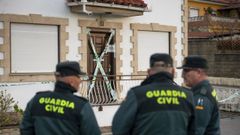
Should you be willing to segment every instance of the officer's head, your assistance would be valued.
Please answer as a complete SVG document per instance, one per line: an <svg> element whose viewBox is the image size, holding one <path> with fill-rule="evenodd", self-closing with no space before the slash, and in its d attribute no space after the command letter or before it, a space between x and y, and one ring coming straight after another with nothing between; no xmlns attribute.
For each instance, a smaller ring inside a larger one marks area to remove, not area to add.
<svg viewBox="0 0 240 135"><path fill-rule="evenodd" d="M190 87L192 87L199 83L200 82L208 78L207 77L206 73L208 68L207 60L204 58L200 56L192 55L193 56L189 56L184 59L183 64L180 68L179 66L178 69L183 69L182 76L186 85Z"/></svg>
<svg viewBox="0 0 240 135"><path fill-rule="evenodd" d="M150 70L149 68L148 73L150 76L159 72L168 72L173 75L174 75L173 61L172 57L168 54L164 53L154 53L156 54L152 54L150 58Z"/></svg>
<svg viewBox="0 0 240 135"><path fill-rule="evenodd" d="M85 75L85 73L81 71L79 63L75 61L64 61L66 62L61 62L56 65L56 69L55 76L57 81L62 81L70 85L77 90L78 90L80 82L81 82L81 76L84 75Z"/></svg>

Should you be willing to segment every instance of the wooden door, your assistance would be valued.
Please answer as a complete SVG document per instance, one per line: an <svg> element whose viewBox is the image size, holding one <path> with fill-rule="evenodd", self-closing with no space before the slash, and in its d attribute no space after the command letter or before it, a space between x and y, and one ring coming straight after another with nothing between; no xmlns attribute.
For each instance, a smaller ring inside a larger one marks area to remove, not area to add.
<svg viewBox="0 0 240 135"><path fill-rule="evenodd" d="M90 38L92 38L94 48L95 48L98 57L100 57L105 48L108 41L111 33L109 31L99 30L92 30L90 36L88 36L88 58L87 63L88 61L88 66L87 71L89 75L94 75L94 73L96 69L97 63L93 49L91 45ZM102 76L102 74L98 68L97 77L95 83L94 89L92 91L90 95L90 102L97 104L100 104L105 103L111 101L112 97L110 92L106 85L106 81ZM101 64L107 77L110 82L113 89L114 85L114 76L116 72L115 63L115 49L110 49L110 51L107 51L104 55L102 61L101 59ZM115 36L112 36L110 44L111 48L114 48ZM90 76L90 80L94 79Z"/></svg>

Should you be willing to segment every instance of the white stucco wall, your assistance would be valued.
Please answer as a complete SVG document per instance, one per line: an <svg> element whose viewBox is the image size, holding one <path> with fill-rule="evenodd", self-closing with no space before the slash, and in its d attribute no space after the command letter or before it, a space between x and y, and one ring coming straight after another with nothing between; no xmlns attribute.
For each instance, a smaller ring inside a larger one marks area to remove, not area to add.
<svg viewBox="0 0 240 135"><path fill-rule="evenodd" d="M152 12L147 12L142 16L125 18L109 17L104 17L105 21L118 22L123 23L123 28L120 32L122 36L122 41L120 45L123 50L123 54L120 56L123 61L123 66L121 67L121 71L123 74L130 75L133 70L130 65L132 58L130 54L130 49L132 48L132 44L130 41L130 36L132 36L132 32L130 29L130 23L157 23L163 25L177 26L177 32L175 36L177 39L177 56L173 59L177 59L177 66L180 66L182 58L182 48L181 39L182 35L181 30L182 23L181 22L181 0L146 0L150 5L152 9ZM95 20L97 16L78 15L80 14L71 13L69 8L66 4L66 0L0 0L0 13L2 14L7 13L27 15L32 14L40 14L43 16L67 18L69 18L69 25L67 28L67 32L69 32L69 38L67 44L69 47L69 54L67 54L67 60L81 60L81 54L78 54L78 47L82 44L78 39L78 35L80 32L80 28L78 25L78 19L88 19ZM53 87L53 83L49 83L45 84L37 83L39 84L8 87L0 87L0 90L7 89L9 93L11 93L15 100L19 102L20 107L25 108L27 101L38 91L52 89ZM112 118L117 108L109 106L100 113L95 107L94 110L100 126L110 126ZM181 79L180 71L176 71L178 72L177 76L176 81L180 83Z"/></svg>

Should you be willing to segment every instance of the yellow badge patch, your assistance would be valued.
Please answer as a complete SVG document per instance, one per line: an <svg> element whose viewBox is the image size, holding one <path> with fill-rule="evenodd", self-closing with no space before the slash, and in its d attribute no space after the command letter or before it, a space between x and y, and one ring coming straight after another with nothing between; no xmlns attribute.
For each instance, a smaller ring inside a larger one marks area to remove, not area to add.
<svg viewBox="0 0 240 135"><path fill-rule="evenodd" d="M205 108L202 106L196 106L195 108L198 110L203 110Z"/></svg>
<svg viewBox="0 0 240 135"><path fill-rule="evenodd" d="M215 89L213 89L212 93L211 93L213 97L217 100L218 100L217 95L217 93Z"/></svg>

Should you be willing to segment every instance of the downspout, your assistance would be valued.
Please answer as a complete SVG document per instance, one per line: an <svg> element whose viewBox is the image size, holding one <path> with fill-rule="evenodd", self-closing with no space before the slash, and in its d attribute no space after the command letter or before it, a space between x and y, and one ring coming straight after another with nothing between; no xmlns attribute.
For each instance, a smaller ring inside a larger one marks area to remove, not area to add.
<svg viewBox="0 0 240 135"><path fill-rule="evenodd" d="M87 15L91 15L92 13L92 11L88 11L86 8L86 6L87 0L81 0L83 8L83 12L87 14Z"/></svg>

